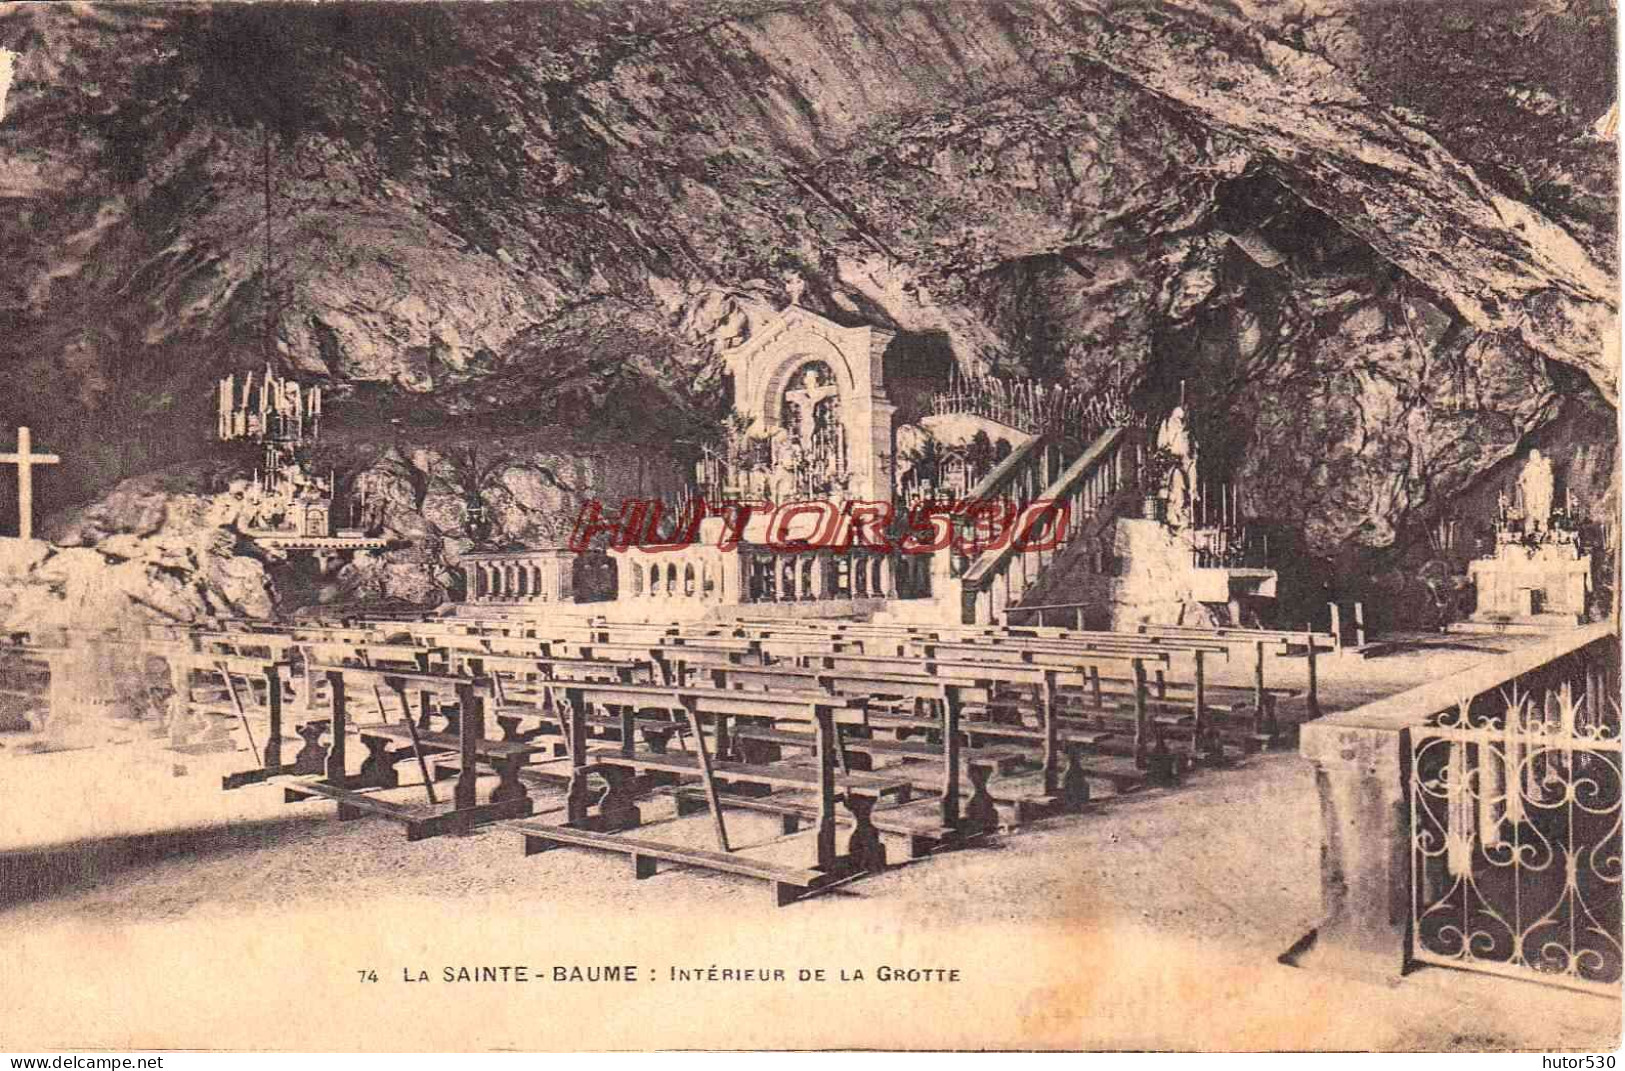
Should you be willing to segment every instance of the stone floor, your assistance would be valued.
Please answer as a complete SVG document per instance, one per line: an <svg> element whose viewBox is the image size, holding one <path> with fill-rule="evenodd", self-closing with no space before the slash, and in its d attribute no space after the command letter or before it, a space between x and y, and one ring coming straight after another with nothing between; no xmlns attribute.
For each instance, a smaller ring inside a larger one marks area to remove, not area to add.
<svg viewBox="0 0 1625 1071"><path fill-rule="evenodd" d="M977 848L909 864L780 910L758 882L674 869L640 883L623 857L561 850L526 859L515 836L495 828L407 845L398 826L373 819L337 824L330 804L283 805L275 788L220 793L216 776L240 757L178 757L149 745L134 745L0 759L0 978L0 1048L79 1047L459 1048L852 1046L1215 1049L1614 1049L1618 1044L1620 1002L1462 972L1425 968L1390 986L1286 967L1277 958L1317 920L1318 813L1309 768L1291 752L1263 755L1236 769L1201 773L1181 788L1104 801L1086 814L1049 820ZM1523 637L1414 637L1382 659L1320 661L1323 707L1337 710L1467 665ZM638 965L635 983L407 984L402 973L462 965ZM783 968L786 982L676 981L673 968ZM875 980L881 965L959 969L960 981L910 984ZM775 842L771 821L741 815L730 827L742 844ZM1301 659L1271 665L1272 684L1302 671ZM826 981L796 982L799 969L826 971ZM1252 668L1230 665L1222 674L1247 680ZM703 836L704 816L683 821Z"/></svg>

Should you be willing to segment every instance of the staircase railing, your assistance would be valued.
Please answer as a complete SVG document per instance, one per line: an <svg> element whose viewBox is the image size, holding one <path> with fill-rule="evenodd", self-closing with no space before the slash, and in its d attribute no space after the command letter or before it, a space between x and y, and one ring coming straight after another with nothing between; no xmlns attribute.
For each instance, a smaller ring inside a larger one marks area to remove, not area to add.
<svg viewBox="0 0 1625 1071"><path fill-rule="evenodd" d="M1043 538L1024 539L1021 530L984 552L963 572L960 589L965 623L999 622L1002 609L1018 602L1048 565L1057 559L1085 531L1093 528L1098 516L1111 509L1118 496L1136 481L1138 466L1130 448L1137 440L1132 428L1116 427L1105 430L1082 455L1071 462L1046 486L1028 491L1017 477L1009 476L1004 495L1020 487L1018 507L1038 501L1050 501L1058 512L1064 508L1065 524L1052 536L1048 529L1054 521L1034 523L1032 534Z"/></svg>

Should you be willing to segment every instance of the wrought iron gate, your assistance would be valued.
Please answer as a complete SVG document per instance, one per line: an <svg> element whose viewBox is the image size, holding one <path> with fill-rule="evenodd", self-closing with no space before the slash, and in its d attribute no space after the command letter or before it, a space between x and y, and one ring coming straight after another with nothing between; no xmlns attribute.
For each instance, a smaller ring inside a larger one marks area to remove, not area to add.
<svg viewBox="0 0 1625 1071"><path fill-rule="evenodd" d="M1467 702L1412 733L1411 801L1412 957L1415 961L1520 977L1593 992L1617 994L1621 980L1621 830L1622 758L1618 705L1597 703L1603 710L1595 717L1567 686L1538 703L1527 695L1509 694L1503 718L1470 718Z"/></svg>

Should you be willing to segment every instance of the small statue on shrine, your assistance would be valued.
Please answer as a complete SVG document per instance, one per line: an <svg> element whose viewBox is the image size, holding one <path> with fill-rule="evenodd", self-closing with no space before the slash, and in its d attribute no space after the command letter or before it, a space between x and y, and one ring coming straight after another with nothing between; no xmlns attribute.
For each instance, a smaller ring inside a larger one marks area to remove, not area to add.
<svg viewBox="0 0 1625 1071"><path fill-rule="evenodd" d="M1538 449L1532 449L1518 480L1518 487L1523 500L1523 509L1527 532L1532 533L1547 529L1550 523L1554 491L1554 474L1551 460L1543 456Z"/></svg>
<svg viewBox="0 0 1625 1071"><path fill-rule="evenodd" d="M1163 492L1167 500L1166 519L1171 526L1178 528L1190 527L1193 519L1192 503L1196 477L1196 448L1192 438L1184 405L1179 405L1169 415L1158 432L1157 448L1170 454L1176 461L1170 468L1166 478L1166 487L1157 489Z"/></svg>

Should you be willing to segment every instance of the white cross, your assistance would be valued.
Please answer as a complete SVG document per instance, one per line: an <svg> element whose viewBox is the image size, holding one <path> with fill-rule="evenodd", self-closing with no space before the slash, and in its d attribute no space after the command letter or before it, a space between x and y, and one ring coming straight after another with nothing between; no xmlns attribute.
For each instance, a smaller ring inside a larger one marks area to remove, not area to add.
<svg viewBox="0 0 1625 1071"><path fill-rule="evenodd" d="M18 465L19 537L26 540L32 538L32 467L37 464L58 464L61 458L53 454L32 454L31 449L31 436L29 427L18 427L18 452L0 454L0 462Z"/></svg>

